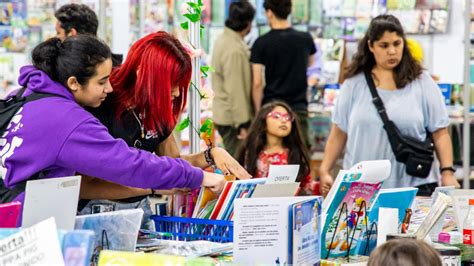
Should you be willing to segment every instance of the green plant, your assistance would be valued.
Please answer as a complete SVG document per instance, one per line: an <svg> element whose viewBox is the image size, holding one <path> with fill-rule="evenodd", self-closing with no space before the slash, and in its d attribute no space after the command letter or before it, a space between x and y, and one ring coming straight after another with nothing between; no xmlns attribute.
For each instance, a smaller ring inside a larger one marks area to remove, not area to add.
<svg viewBox="0 0 474 266"><path fill-rule="evenodd" d="M202 11L204 7L202 0L198 0L197 3L193 2L186 2L186 10L183 15L183 16L187 18L188 20L180 24L181 28L188 31L190 27L190 23L198 23L201 19ZM184 119L176 126L176 130L181 131L190 126L194 131L200 135L200 133L205 134L210 139L214 125L211 119L206 119L200 127L199 132L197 129L191 122L189 116ZM214 68L208 65L200 66L201 78L207 78L210 72L214 72ZM200 100L206 99L206 95L200 91L199 87L191 80L190 89L196 90L200 96ZM201 39L204 27L202 24L200 27L200 33ZM192 52L195 53L196 49L190 41L189 44L194 51ZM196 56L200 56L200 54L196 52ZM201 123L198 120L197 123Z"/></svg>

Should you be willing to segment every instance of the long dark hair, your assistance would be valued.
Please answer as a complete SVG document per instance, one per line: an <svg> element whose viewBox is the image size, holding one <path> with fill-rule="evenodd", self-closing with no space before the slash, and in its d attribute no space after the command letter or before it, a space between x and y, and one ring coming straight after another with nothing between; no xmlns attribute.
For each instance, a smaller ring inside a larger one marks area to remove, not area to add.
<svg viewBox="0 0 474 266"><path fill-rule="evenodd" d="M290 115L295 118L292 123L292 129L289 135L283 138L283 146L289 150L288 159L288 164L299 164L300 166L297 181L302 181L310 172L310 162L309 153L307 148L303 141L300 127L297 120L298 118L292 110L286 103L278 101L274 101L264 105L257 114L249 129L249 134L244 144L239 151L237 156L239 163L245 167L250 174L255 175L257 172L257 162L260 152L263 151L267 142L266 133L266 120L267 116L275 107L279 106L285 108Z"/></svg>
<svg viewBox="0 0 474 266"><path fill-rule="evenodd" d="M57 81L67 88L67 81L70 76L75 76L81 85L86 85L91 77L96 74L96 66L111 58L111 52L108 46L94 36L86 34L80 34L76 36L69 37L63 42L57 37L51 38L37 45L32 52L32 61L34 66L38 69L46 73L53 81Z"/></svg>
<svg viewBox="0 0 474 266"><path fill-rule="evenodd" d="M397 88L403 88L409 83L418 78L422 73L423 69L419 62L414 59L409 50L407 44L404 31L398 19L392 15L379 15L372 20L364 37L359 42L357 51L353 57L350 65L346 69L345 79L350 78L364 71L371 71L376 63L373 53L369 50L369 40L372 46L374 42L379 40L385 32L394 32L403 39L404 44L402 58L399 64L394 68L394 78Z"/></svg>

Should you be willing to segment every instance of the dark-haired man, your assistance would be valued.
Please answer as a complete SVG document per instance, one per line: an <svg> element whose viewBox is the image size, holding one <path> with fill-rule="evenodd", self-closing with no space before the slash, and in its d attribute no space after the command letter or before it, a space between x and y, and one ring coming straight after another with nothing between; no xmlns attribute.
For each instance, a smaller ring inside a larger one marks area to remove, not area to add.
<svg viewBox="0 0 474 266"><path fill-rule="evenodd" d="M56 27L57 37L63 41L66 37L73 36L80 34L90 34L96 36L98 27L98 19L96 14L91 8L84 4L76 4L67 4L62 6L55 12L55 16L57 20ZM122 55L112 54L113 66L117 66L121 64L123 57Z"/></svg>
<svg viewBox="0 0 474 266"><path fill-rule="evenodd" d="M226 150L235 157L242 140L247 136L247 129L250 123L252 115L251 100L251 69L249 59L249 50L243 39L250 32L252 21L255 15L255 8L247 1L240 1L231 3L229 10L229 16L225 23L226 27L215 43L212 55L212 64L216 71L212 75L212 87L215 93L213 104L213 119L219 133L222 137Z"/></svg>
<svg viewBox="0 0 474 266"><path fill-rule="evenodd" d="M257 112L262 105L273 100L281 100L287 102L298 115L303 135L307 144L309 144L307 133L308 126L307 121L307 100L306 96L307 88L307 78L306 71L308 66L312 64L313 59L316 49L312 38L309 33L299 32L292 28L287 18L291 12L292 6L291 0L265 0L264 5L265 13L271 28L271 31L257 39L252 48L251 56L253 80L252 93L255 110ZM265 73L265 86L264 88L263 73Z"/></svg>

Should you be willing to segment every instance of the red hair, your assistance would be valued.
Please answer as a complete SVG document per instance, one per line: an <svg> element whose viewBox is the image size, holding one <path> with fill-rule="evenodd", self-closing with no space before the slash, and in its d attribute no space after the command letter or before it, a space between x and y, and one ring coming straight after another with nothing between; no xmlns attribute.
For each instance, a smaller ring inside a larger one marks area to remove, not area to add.
<svg viewBox="0 0 474 266"><path fill-rule="evenodd" d="M187 93L191 78L192 72L191 58L181 43L174 37L166 32L160 31L143 37L132 45L125 61L120 67L113 70L110 81L113 88L116 107L116 115L119 119L131 106L138 112L145 115L143 119L144 127L148 130L154 130L159 132L170 131L175 127L178 116L186 105ZM171 89L175 86L179 87L180 96L172 100Z"/></svg>

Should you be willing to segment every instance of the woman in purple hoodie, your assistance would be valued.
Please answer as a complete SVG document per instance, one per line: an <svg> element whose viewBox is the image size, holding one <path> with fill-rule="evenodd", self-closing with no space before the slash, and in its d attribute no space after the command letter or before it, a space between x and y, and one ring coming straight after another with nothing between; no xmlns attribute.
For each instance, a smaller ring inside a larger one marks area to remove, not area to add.
<svg viewBox="0 0 474 266"><path fill-rule="evenodd" d="M130 187L153 189L196 188L202 185L210 188L216 193L221 190L225 181L223 176L206 172L192 166L184 160L165 157L159 157L148 152L131 148L122 140L113 138L102 124L83 107L98 107L112 90L109 80L112 65L110 49L104 43L91 36L81 35L69 38L62 42L57 38L50 39L36 46L32 53L33 66L23 66L20 71L19 84L26 88L24 96L34 93L45 93L55 95L26 103L14 116L0 141L0 154L2 175L6 191L0 191L1 202L8 202L16 200L23 201L24 193L10 193L18 186L23 186L27 180L38 177L39 172L42 179L74 175L78 172Z"/></svg>

